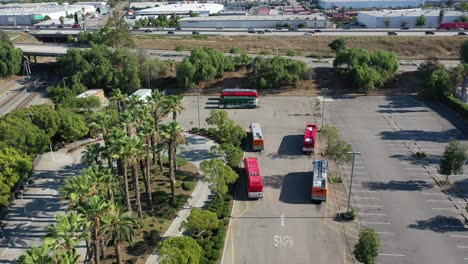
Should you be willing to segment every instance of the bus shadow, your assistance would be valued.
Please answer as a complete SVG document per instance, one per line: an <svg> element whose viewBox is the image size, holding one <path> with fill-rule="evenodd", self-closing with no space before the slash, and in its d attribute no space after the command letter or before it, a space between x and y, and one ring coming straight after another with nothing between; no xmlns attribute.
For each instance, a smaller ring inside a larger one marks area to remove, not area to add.
<svg viewBox="0 0 468 264"><path fill-rule="evenodd" d="M288 158L290 159L303 157L304 155L302 151L303 139L304 135L286 135L288 136L284 136L282 140L278 149L277 153L271 153L267 156L269 156L272 158Z"/></svg>
<svg viewBox="0 0 468 264"><path fill-rule="evenodd" d="M234 199L237 201L245 201L249 200L249 199L247 195L247 177L245 171L245 169L239 169L238 173L239 175L239 177L236 183L236 189L234 195Z"/></svg>
<svg viewBox="0 0 468 264"><path fill-rule="evenodd" d="M281 202L293 204L311 204L310 198L311 194L312 172L293 172L286 174L283 178L279 199Z"/></svg>

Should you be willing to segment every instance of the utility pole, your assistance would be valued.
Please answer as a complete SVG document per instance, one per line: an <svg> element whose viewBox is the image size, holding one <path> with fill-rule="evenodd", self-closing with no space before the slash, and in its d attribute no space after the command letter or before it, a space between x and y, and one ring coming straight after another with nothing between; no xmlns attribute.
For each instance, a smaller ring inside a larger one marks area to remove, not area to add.
<svg viewBox="0 0 468 264"><path fill-rule="evenodd" d="M200 90L196 89L197 102L198 118L198 129L200 129L200 110L199 95L199 91Z"/></svg>
<svg viewBox="0 0 468 264"><path fill-rule="evenodd" d="M352 183L354 170L355 156L355 155L359 155L362 153L360 152L346 152L353 155L352 164L351 177L350 182L349 193L347 209L347 213L351 212L350 211L350 204L352 188Z"/></svg>
<svg viewBox="0 0 468 264"><path fill-rule="evenodd" d="M148 89L151 89L150 79L149 72L149 66L148 65L146 66L147 70L147 77L148 85Z"/></svg>
<svg viewBox="0 0 468 264"><path fill-rule="evenodd" d="M63 77L62 79L63 81L63 85L66 90L66 86L65 79L67 79L67 77Z"/></svg>

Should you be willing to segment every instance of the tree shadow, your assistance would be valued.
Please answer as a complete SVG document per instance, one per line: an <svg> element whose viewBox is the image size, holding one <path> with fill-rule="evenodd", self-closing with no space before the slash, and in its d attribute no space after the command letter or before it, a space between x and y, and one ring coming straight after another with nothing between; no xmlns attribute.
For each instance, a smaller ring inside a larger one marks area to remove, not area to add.
<svg viewBox="0 0 468 264"><path fill-rule="evenodd" d="M312 172L294 172L286 174L283 178L279 199L281 202L293 204L310 204L311 202L310 195L311 197Z"/></svg>
<svg viewBox="0 0 468 264"><path fill-rule="evenodd" d="M434 185L422 180L397 181L392 180L386 183L382 182L368 182L362 183L370 190L378 190L399 191L419 191L434 188Z"/></svg>
<svg viewBox="0 0 468 264"><path fill-rule="evenodd" d="M382 140L406 140L423 141L443 143L447 143L451 140L459 138L459 140L468 136L460 136L460 132L455 128L444 131L434 131L414 130L390 131L386 131L380 132L380 136Z"/></svg>
<svg viewBox="0 0 468 264"><path fill-rule="evenodd" d="M302 149L303 139L303 135L286 135L288 136L284 136L276 153L269 153L267 156L273 159L280 158L290 158L288 159L299 158L303 156L304 156Z"/></svg>
<svg viewBox="0 0 468 264"><path fill-rule="evenodd" d="M422 165L422 163L434 165L438 165L441 157L441 155L426 154L426 157L424 157L418 158L413 155L409 154L393 154L388 157L393 158L402 161L407 161L414 165Z"/></svg>
<svg viewBox="0 0 468 264"><path fill-rule="evenodd" d="M407 227L414 229L423 230L429 230L437 233L456 232L468 231L468 228L466 228L464 222L457 218L444 216L442 215L438 215L434 217L427 220L418 220L415 224L411 224Z"/></svg>

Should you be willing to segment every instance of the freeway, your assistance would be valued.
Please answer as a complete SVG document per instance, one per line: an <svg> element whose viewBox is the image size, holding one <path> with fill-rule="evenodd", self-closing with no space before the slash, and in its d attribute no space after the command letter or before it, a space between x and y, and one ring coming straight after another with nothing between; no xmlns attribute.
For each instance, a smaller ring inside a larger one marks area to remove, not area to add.
<svg viewBox="0 0 468 264"><path fill-rule="evenodd" d="M61 45L39 44L26 44L14 43L15 47L20 48L23 52L23 54L31 56L63 56L72 45ZM181 52L170 50L147 50L149 57L167 60L181 61L191 53L188 51L179 51ZM333 67L332 64L333 59L324 59L320 60L313 58L301 56L293 56L292 58L296 60L305 62L308 66L313 68L322 67L326 68ZM403 71L416 71L418 66L423 61L419 60L407 61L409 60L401 60L399 69ZM460 61L448 60L443 60L439 61L446 66L452 67L458 65ZM251 56L257 56L260 54L248 54ZM230 56L233 54L227 53L224 54ZM263 55L266 57L273 56L271 55Z"/></svg>

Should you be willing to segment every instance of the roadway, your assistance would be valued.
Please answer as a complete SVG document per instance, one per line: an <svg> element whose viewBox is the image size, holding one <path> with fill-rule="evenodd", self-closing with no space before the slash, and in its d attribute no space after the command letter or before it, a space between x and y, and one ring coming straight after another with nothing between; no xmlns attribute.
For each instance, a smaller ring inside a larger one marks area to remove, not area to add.
<svg viewBox="0 0 468 264"><path fill-rule="evenodd" d="M339 96L326 100L326 124L336 126L340 131L345 140L352 144L354 151L359 151L363 154L356 157L355 171L352 186L352 206L358 210L358 221L361 228L374 228L380 236L382 244L377 263L465 263L468 259L468 229L463 215L468 196L468 166L465 165L465 174L451 177L454 186L443 188L439 187L433 178L440 179L446 178L437 174L437 166L445 147L451 139L458 139L468 145L468 122L460 118L452 111L442 104L433 102L421 102L410 96L366 97ZM429 156L424 159L415 159L411 154L421 150ZM346 176L346 184L349 185L351 167L349 163L343 169Z"/></svg>

